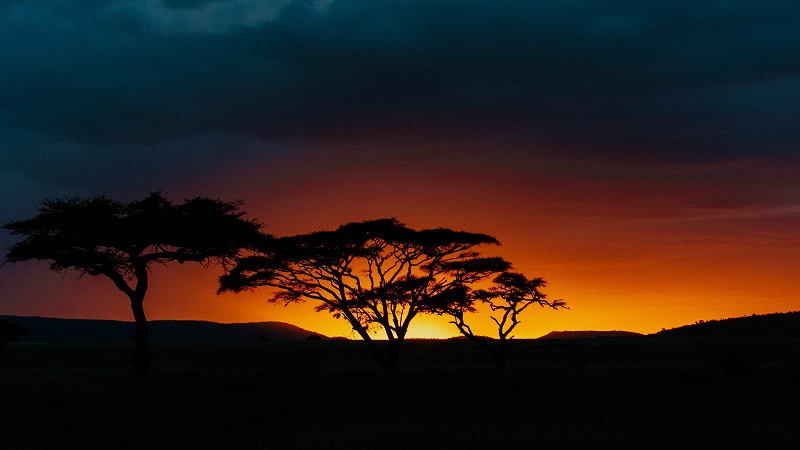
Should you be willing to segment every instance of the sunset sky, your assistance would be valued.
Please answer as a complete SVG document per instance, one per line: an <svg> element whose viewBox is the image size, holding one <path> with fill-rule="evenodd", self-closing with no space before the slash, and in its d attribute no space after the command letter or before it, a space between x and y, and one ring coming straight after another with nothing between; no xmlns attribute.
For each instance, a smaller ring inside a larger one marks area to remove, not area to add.
<svg viewBox="0 0 800 450"><path fill-rule="evenodd" d="M287 235L334 228L346 222L393 217L414 228L442 227L491 234L503 243L484 252L508 258L520 272L548 280L547 295L567 300L570 311L534 310L524 315L517 337L537 337L553 330L624 330L648 333L697 321L800 309L800 4L780 1L679 1L275 0L118 0L88 1L10 0L0 6L0 223L31 217L42 199L100 195L134 201L155 190L176 201L197 195L244 201L248 216L263 222L267 233ZM149 319L194 319L224 322L284 321L328 335L350 335L347 323L313 311L313 304L284 306L267 304L268 292L215 295L219 267L177 266L154 267L152 286L144 305ZM133 320L127 300L107 279L50 272L46 264L33 262L0 267L0 314ZM443 319L419 318L410 336L450 337L457 331ZM18 239L0 229L3 250ZM476 328L487 335L493 331L484 316Z"/></svg>

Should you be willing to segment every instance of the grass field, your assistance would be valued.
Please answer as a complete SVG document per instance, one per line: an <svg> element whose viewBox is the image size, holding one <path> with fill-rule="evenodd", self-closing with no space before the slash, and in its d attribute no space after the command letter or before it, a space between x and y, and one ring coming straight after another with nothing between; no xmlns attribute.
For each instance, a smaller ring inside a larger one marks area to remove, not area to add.
<svg viewBox="0 0 800 450"><path fill-rule="evenodd" d="M140 381L133 376L131 346L12 344L7 353L9 367L0 370L0 449L200 449L205 448L248 449L560 449L565 448L620 449L796 448L800 439L800 339L745 340L727 339L657 339L641 338L514 342L508 368L494 369L488 353L464 340L408 341L398 370L379 370L360 341L269 341L243 345L155 346L155 361L150 376Z"/></svg>

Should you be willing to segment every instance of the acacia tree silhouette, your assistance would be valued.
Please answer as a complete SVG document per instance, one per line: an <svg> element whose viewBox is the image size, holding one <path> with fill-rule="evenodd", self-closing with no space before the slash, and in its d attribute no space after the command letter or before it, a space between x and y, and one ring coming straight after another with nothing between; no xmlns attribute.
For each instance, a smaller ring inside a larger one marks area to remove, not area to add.
<svg viewBox="0 0 800 450"><path fill-rule="evenodd" d="M38 214L31 219L9 222L3 226L13 234L24 236L23 240L11 246L6 256L6 262L17 262L34 259L50 261L50 269L56 271L71 269L93 276L102 275L110 279L129 299L136 325L134 365L137 376L146 374L151 363L148 348L148 325L142 304L149 285L149 271L154 263L193 261L203 263L214 261L230 267L241 249L253 247L265 236L260 233L260 223L242 218L244 213L238 210L242 203L201 197L186 200L181 204L173 204L158 193L152 193L144 199L127 203L114 201L102 196L87 199L43 200Z"/></svg>
<svg viewBox="0 0 800 450"><path fill-rule="evenodd" d="M507 271L498 275L493 281L493 285L487 289L472 290L465 286L458 290L451 291L448 295L454 297L441 302L439 313L452 316L452 322L464 336L480 345L493 355L497 367L505 367L507 359L507 342L513 339L512 332L520 322L519 316L525 309L534 304L555 309L568 309L563 299L549 301L541 291L547 284L542 278L529 279L521 273ZM493 313L490 317L497 326L499 338L495 341L484 336L476 335L465 320L465 313L477 313L476 303L487 305Z"/></svg>
<svg viewBox="0 0 800 450"><path fill-rule="evenodd" d="M438 300L451 290L460 288L507 269L510 265L501 258L483 257L473 249L481 245L497 245L498 241L491 236L442 228L415 231L392 218L345 224L334 230L273 239L259 250L259 254L241 258L236 266L220 278L220 292L229 291L237 292L262 286L278 288L270 300L287 304L307 299L318 302L317 311L328 311L337 318L344 318L366 343L371 353L382 367L392 368L398 366L399 353L410 324L417 315L437 312ZM369 333L383 328L388 344L383 350Z"/></svg>

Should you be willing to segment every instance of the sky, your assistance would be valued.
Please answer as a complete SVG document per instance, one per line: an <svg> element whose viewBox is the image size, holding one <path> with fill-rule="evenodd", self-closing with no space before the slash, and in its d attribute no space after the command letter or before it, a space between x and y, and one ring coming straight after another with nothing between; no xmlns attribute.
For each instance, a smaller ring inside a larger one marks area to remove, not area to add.
<svg viewBox="0 0 800 450"><path fill-rule="evenodd" d="M506 257L526 276L546 278L549 298L563 298L571 309L527 311L515 335L533 338L554 330L625 330L647 333L704 320L800 310L800 5L781 1L677 1L275 0L11 0L0 3L0 223L34 216L41 199L104 195L127 202L157 191L175 201L200 195L243 202L249 217L263 222L265 232L281 236L334 228L346 222L393 217L414 228L444 227L494 235L503 245L484 249L486 254ZM269 291L215 295L219 267L156 266L145 307L149 319L192 319L225 322L284 321L328 335L351 335L347 323L313 311L313 304L283 306L268 303ZM51 272L45 263L4 264L0 269L0 314L133 320L126 298L107 279ZM410 337L445 337L458 333L445 319L421 317L412 322ZM494 332L485 312L473 318L477 332ZM5 249L19 238L1 230L0 245Z"/></svg>

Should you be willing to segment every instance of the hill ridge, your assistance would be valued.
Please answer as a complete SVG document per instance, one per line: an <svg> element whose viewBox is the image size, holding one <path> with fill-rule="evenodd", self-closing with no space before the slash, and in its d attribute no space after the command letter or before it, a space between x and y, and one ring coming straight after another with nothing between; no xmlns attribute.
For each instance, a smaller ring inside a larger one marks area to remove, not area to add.
<svg viewBox="0 0 800 450"><path fill-rule="evenodd" d="M714 320L700 320L692 324L670 329L664 329L652 335L670 337L800 337L800 311L791 311L765 314L754 314L747 316Z"/></svg>
<svg viewBox="0 0 800 450"><path fill-rule="evenodd" d="M617 330L604 331L590 330L577 330L575 331L552 331L538 338L539 339L582 339L608 337L630 337L643 336L643 334L634 332Z"/></svg>
<svg viewBox="0 0 800 450"><path fill-rule="evenodd" d="M313 335L322 338L328 338L324 335L284 322L272 321L237 323L223 323L201 320L148 320L151 343L163 343L167 344L182 343L245 342L261 340L304 340ZM97 319L69 319L34 316L20 316L0 315L0 319L20 324L30 329L30 335L18 338L20 342L88 342L105 343L132 342L134 333L134 322L128 321Z"/></svg>

